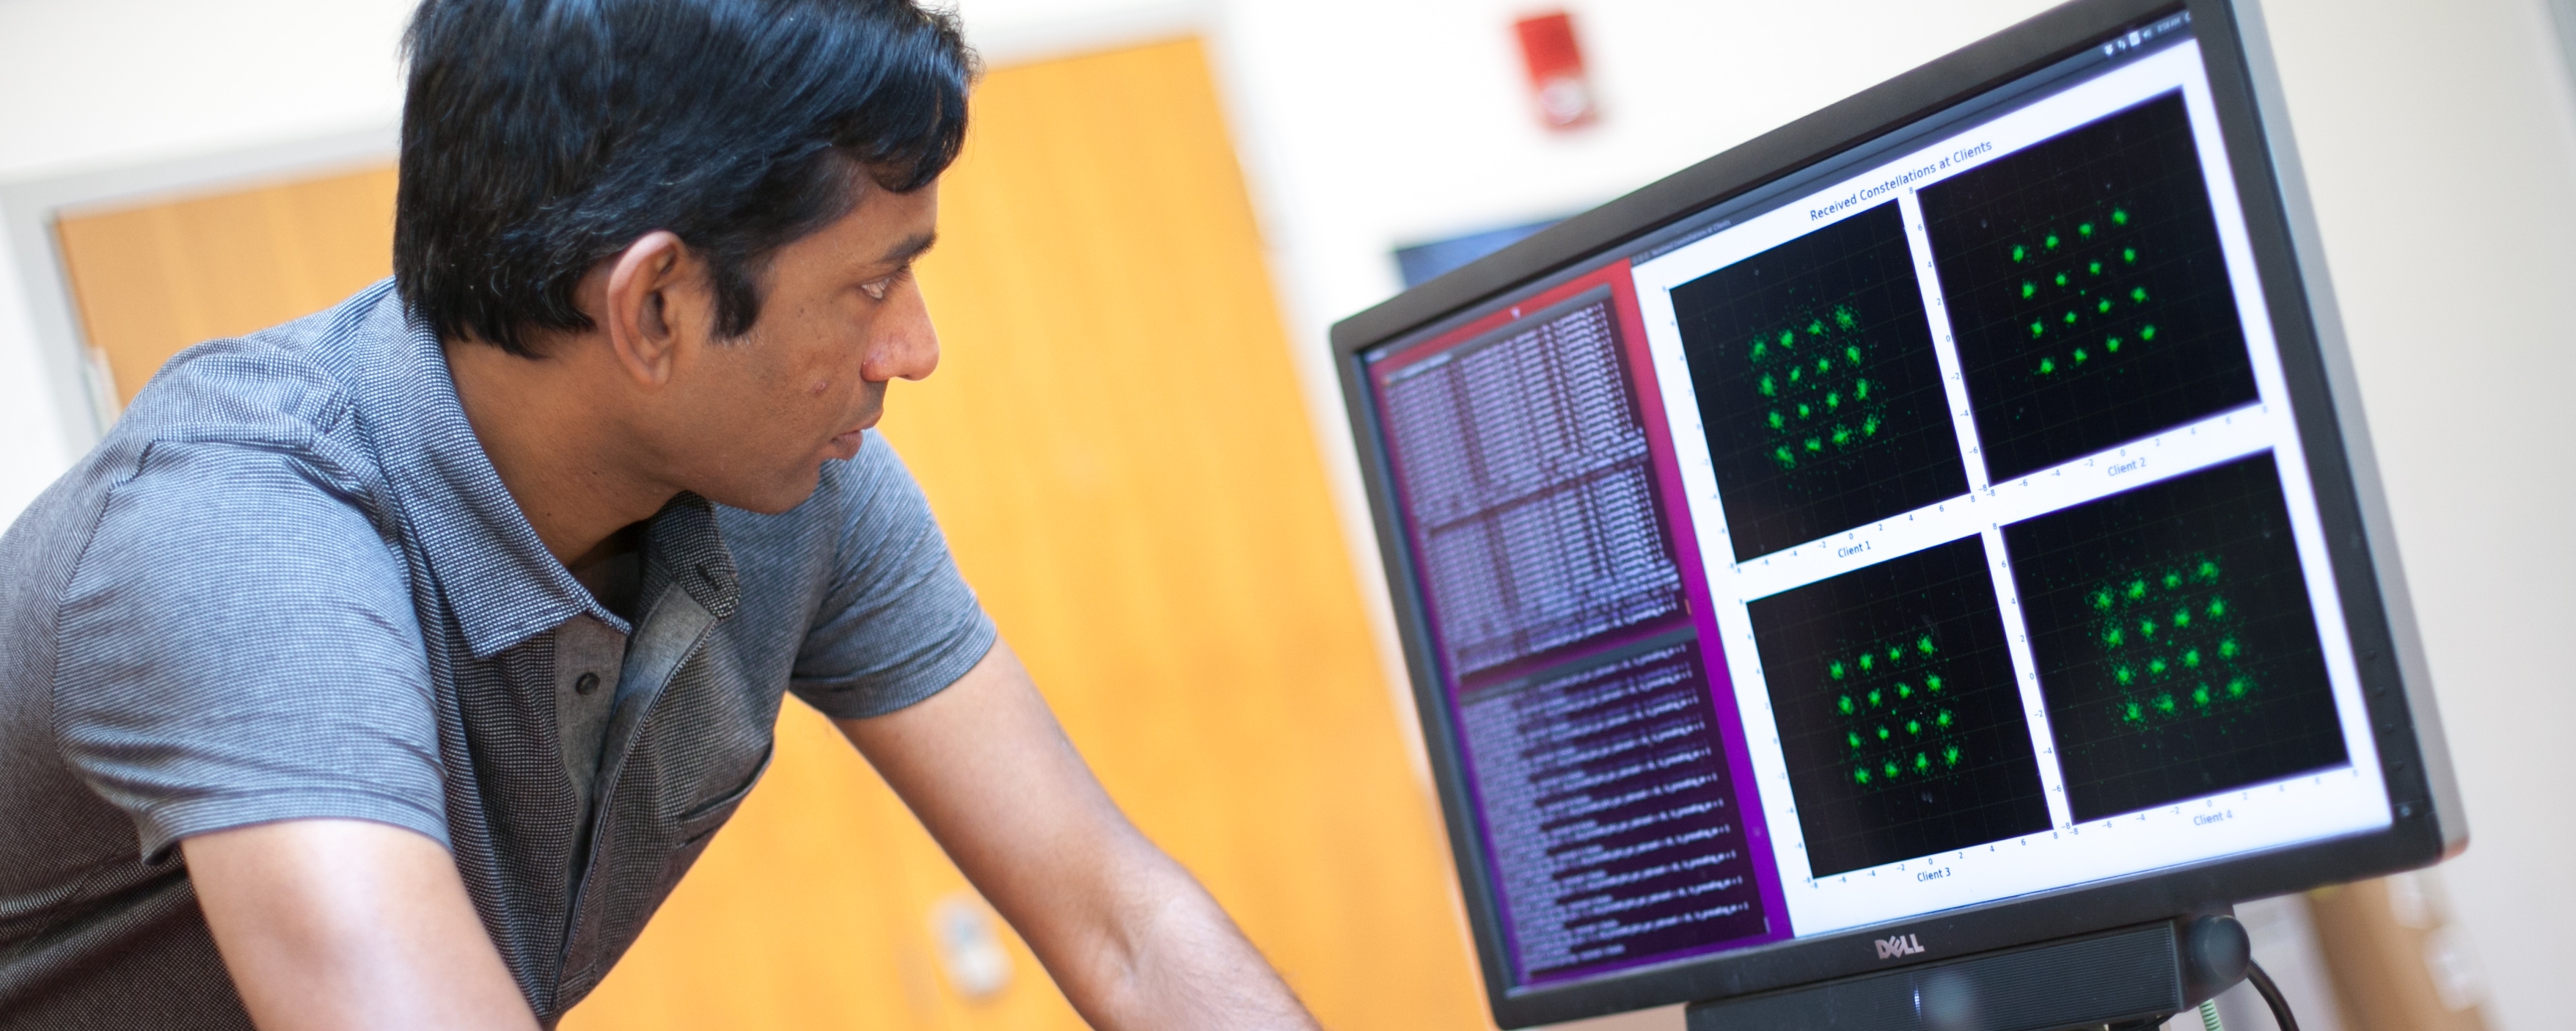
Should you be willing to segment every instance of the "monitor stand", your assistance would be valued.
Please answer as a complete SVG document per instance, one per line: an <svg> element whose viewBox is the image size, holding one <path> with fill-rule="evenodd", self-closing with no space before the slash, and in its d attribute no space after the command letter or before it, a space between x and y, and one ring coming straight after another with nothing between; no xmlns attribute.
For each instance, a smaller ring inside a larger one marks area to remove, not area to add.
<svg viewBox="0 0 2576 1031"><path fill-rule="evenodd" d="M2223 910L1767 993L1691 1004L1686 1011L1687 1031L1752 1031L1777 1028L1831 1028L1837 1031L2046 1031L2069 1028L2149 1029L2246 978L2251 947L2242 925Z"/></svg>

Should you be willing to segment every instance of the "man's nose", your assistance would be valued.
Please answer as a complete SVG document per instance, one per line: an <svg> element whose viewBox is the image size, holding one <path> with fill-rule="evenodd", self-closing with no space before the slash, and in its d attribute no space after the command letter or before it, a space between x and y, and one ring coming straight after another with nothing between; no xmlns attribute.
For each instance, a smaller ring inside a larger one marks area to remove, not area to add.
<svg viewBox="0 0 2576 1031"><path fill-rule="evenodd" d="M918 381L930 375L938 366L940 355L937 335L916 279L905 277L890 291L875 323L861 375L869 381L883 382L898 378Z"/></svg>

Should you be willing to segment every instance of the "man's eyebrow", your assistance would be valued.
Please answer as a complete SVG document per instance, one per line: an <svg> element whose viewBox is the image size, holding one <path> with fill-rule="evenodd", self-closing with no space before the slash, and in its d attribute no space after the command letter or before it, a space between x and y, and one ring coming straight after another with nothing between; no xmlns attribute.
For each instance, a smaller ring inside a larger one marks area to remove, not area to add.
<svg viewBox="0 0 2576 1031"><path fill-rule="evenodd" d="M908 237L891 247L880 260L887 264L903 264L911 261L933 247L937 241L936 232L929 232Z"/></svg>

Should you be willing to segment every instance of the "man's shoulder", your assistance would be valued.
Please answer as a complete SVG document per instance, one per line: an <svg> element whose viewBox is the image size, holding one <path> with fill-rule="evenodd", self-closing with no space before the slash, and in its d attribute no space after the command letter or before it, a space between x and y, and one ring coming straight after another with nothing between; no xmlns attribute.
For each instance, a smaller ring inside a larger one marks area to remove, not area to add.
<svg viewBox="0 0 2576 1031"><path fill-rule="evenodd" d="M98 450L103 453L140 449L155 442L225 442L314 454L346 463L361 456L336 452L359 443L358 399L365 386L361 370L381 366L400 351L408 329L399 301L392 296L389 283L379 283L330 309L257 332L203 342L173 355L138 394Z"/></svg>
<svg viewBox="0 0 2576 1031"><path fill-rule="evenodd" d="M390 513L380 464L357 417L351 380L334 366L348 364L331 352L370 330L366 292L339 307L258 333L204 342L177 355L146 385L101 442L37 498L0 537L0 575L13 589L0 593L0 615L20 615L59 597L77 566L107 560L142 574L187 548L222 542L238 565L275 549L377 560ZM89 555L102 532L120 538L114 555Z"/></svg>

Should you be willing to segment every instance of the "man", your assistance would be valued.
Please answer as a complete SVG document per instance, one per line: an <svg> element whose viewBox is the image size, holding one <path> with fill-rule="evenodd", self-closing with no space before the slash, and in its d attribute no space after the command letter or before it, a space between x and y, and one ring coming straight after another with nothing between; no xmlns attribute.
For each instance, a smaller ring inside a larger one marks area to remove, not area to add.
<svg viewBox="0 0 2576 1031"><path fill-rule="evenodd" d="M1313 1023L1200 886L1128 825L1091 777L954 568L920 493L872 427L891 381L928 376L939 352L909 265L933 242L938 176L961 145L972 62L951 19L898 0L427 0L410 27L394 278L323 314L174 358L101 445L0 537L0 1027L525 1028L551 1025L598 983L764 769L784 693L831 715L1038 955L1085 1018L1102 1027L1311 1027Z"/></svg>

